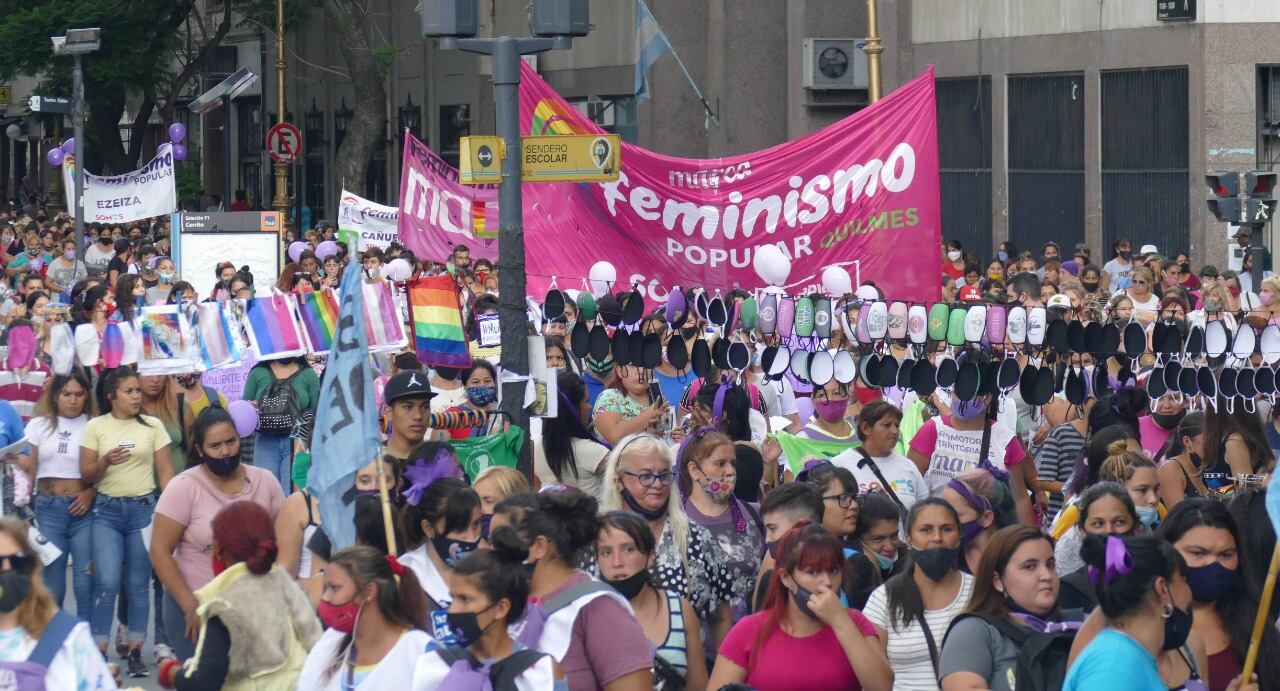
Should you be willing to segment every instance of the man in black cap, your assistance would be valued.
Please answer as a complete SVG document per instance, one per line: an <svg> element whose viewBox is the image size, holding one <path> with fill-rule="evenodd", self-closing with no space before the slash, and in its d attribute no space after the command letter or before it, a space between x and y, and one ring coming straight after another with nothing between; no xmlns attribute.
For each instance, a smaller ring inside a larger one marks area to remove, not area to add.
<svg viewBox="0 0 1280 691"><path fill-rule="evenodd" d="M384 398L390 430L384 449L384 459L397 463L397 477L416 446L423 441L427 430L430 412L430 399L434 396L426 373L415 369L400 371L388 381L384 391Z"/></svg>

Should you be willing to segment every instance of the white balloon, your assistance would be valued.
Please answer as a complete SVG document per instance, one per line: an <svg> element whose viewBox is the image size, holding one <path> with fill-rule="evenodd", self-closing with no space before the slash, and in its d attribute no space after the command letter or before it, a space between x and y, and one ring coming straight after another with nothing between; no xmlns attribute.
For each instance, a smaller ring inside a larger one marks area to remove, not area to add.
<svg viewBox="0 0 1280 691"><path fill-rule="evenodd" d="M757 248L753 257L753 266L758 276L769 285L777 286L786 282L791 269L791 261L776 245L766 244Z"/></svg>
<svg viewBox="0 0 1280 691"><path fill-rule="evenodd" d="M836 297L840 297L852 292L852 281L850 275L846 269L838 266L828 266L822 271L821 282L824 290L829 296Z"/></svg>
<svg viewBox="0 0 1280 691"><path fill-rule="evenodd" d="M403 281L408 279L412 273L412 267L404 258L396 258L387 263L382 272L383 276L393 281Z"/></svg>
<svg viewBox="0 0 1280 691"><path fill-rule="evenodd" d="M600 261L593 264L589 272L589 277L592 295L598 298L611 291L611 290L617 279L617 275L616 268L610 263L606 261Z"/></svg>

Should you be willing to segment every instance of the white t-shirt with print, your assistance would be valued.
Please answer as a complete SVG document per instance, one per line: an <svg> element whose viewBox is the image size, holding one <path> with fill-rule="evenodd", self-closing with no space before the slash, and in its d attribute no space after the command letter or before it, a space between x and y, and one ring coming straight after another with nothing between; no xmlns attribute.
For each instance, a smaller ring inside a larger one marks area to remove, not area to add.
<svg viewBox="0 0 1280 691"><path fill-rule="evenodd" d="M54 657L45 677L45 688L50 690L65 689L86 689L96 691L117 688L113 677L103 657L93 640L88 623L81 622L75 625ZM31 636L23 627L0 632L0 662L25 662L38 643L38 638Z"/></svg>
<svg viewBox="0 0 1280 691"><path fill-rule="evenodd" d="M899 454L891 452L888 456L871 458L907 511L917 502L930 496L929 488L914 462ZM879 492L887 494L882 483L869 464L860 463L864 460L861 449L849 449L832 458L831 463L836 466L850 470L858 484L858 493Z"/></svg>
<svg viewBox="0 0 1280 691"><path fill-rule="evenodd" d="M81 479L79 459L82 433L89 419L87 415L82 415L76 418L59 417L56 430L51 426L48 418L40 417L32 418L27 424L25 430L25 438L37 447L38 458L37 479L50 478Z"/></svg>

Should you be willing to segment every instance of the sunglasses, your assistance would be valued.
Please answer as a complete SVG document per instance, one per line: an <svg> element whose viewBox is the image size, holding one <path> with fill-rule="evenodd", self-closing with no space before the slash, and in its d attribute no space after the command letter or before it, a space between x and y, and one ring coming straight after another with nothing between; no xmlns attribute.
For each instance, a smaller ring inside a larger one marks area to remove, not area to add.
<svg viewBox="0 0 1280 691"><path fill-rule="evenodd" d="M35 556L20 552L15 554L5 555L0 555L0 563L7 567L6 570L8 570L25 573L30 573L35 569Z"/></svg>
<svg viewBox="0 0 1280 691"><path fill-rule="evenodd" d="M1133 284L1139 286L1143 286L1148 285L1148 281L1144 280L1135 280L1134 279Z"/></svg>

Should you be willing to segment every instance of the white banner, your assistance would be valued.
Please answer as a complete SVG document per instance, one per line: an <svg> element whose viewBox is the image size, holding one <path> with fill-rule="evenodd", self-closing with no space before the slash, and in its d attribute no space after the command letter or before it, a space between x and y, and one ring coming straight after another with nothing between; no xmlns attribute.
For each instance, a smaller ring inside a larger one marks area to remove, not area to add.
<svg viewBox="0 0 1280 691"><path fill-rule="evenodd" d="M340 196L338 223L338 230L359 234L357 251L362 251L370 247L385 249L390 243L399 239L398 228L398 207L379 204L366 199L344 190Z"/></svg>
<svg viewBox="0 0 1280 691"><path fill-rule="evenodd" d="M172 213L177 210L176 188L172 147L166 142L160 146L155 157L141 169L117 176L104 176L86 175L85 208L86 222L123 223ZM63 167L64 183L70 212L74 216L76 210L75 199L74 171L76 163L74 156L66 156Z"/></svg>

